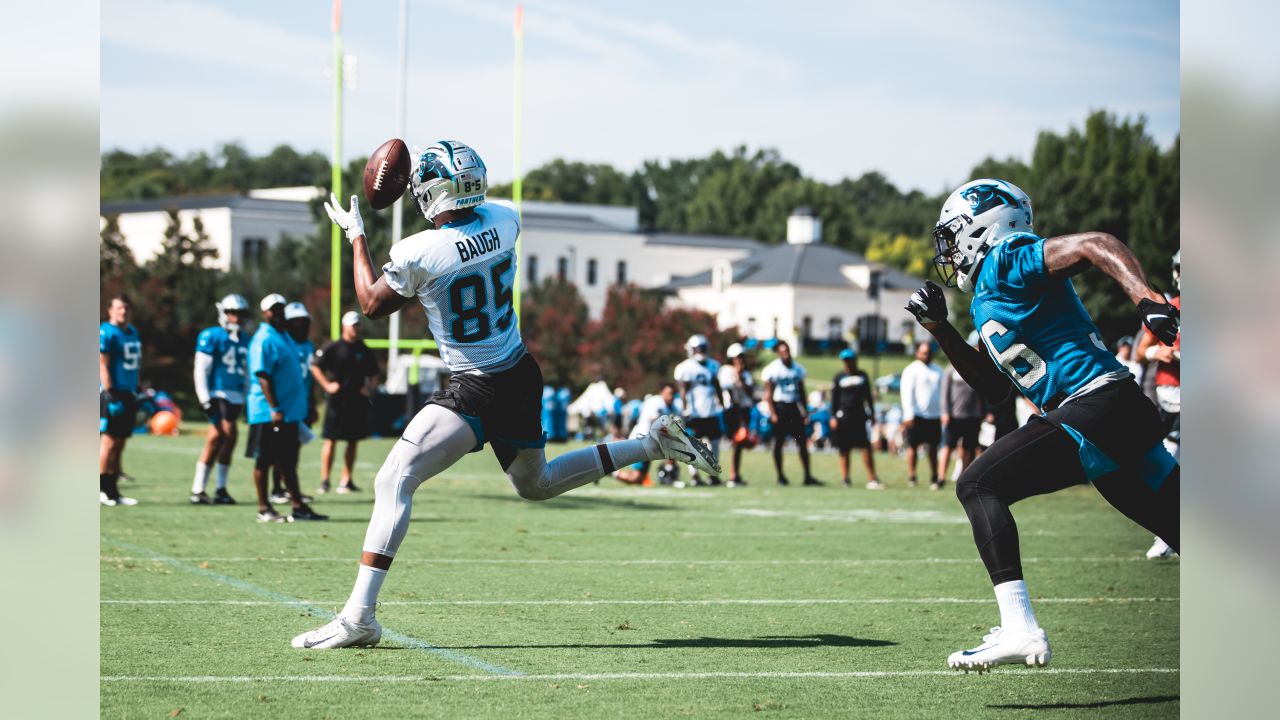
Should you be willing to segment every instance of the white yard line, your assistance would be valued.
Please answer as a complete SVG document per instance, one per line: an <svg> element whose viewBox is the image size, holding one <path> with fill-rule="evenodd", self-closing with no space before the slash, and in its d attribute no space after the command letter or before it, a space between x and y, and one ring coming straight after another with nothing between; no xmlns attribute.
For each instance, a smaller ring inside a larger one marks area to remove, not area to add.
<svg viewBox="0 0 1280 720"><path fill-rule="evenodd" d="M379 605L390 606L599 606L617 605L634 606L697 606L752 605L771 606L812 605L993 604L992 598L971 598L939 597L935 598L811 598L785 599L781 598L729 599L572 599L514 600L489 599L481 600L425 600L381 601ZM254 600L180 599L103 599L99 602L104 605L210 605L259 606L288 605L290 601ZM1077 598L1036 598L1036 604L1104 604L1171 603L1181 602L1179 597L1081 597ZM327 600L303 600L302 602L318 606L341 605L344 599Z"/></svg>
<svg viewBox="0 0 1280 720"><path fill-rule="evenodd" d="M155 676L105 675L100 678L103 683L136 682L209 683L420 683L444 681L462 682L475 681L525 681L558 682L747 679L874 679L949 677L963 678L966 674L953 670L919 670L915 671L777 672L678 672L656 673L587 673L500 675L376 675L370 676L324 675L226 676ZM999 668L992 672L1005 676L1034 677L1046 675L1115 675L1178 674L1179 668L1049 668L1035 669Z"/></svg>
<svg viewBox="0 0 1280 720"><path fill-rule="evenodd" d="M609 566L634 565L683 566L807 566L826 566L972 564L980 563L979 558L914 558L774 559L751 560L745 559L610 559L484 558L398 558L396 564L546 565L604 565ZM229 557L187 557L175 558L188 562L228 563L257 562L303 563L316 562L353 563L358 559L350 556L338 557L266 557L233 556ZM1046 563L1150 563L1141 555L1106 557L1070 557L1022 558L1023 564ZM104 562L152 562L152 558L123 555L102 555L99 559Z"/></svg>

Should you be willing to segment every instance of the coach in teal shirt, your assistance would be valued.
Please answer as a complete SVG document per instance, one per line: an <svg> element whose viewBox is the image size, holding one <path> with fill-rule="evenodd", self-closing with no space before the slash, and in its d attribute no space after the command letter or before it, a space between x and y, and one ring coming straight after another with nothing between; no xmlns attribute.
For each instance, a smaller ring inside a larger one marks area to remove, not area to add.
<svg viewBox="0 0 1280 720"><path fill-rule="evenodd" d="M295 344L284 328L283 297L278 307L264 309L264 319L269 317L270 321L261 323L250 344L248 361L249 373L252 378L248 402L248 422L252 424L279 422L294 423L305 420L307 413L306 390ZM272 407L268 402L259 378L266 378L276 406ZM275 410L282 414L282 418L271 417ZM276 295L267 297L271 299L281 297Z"/></svg>
<svg viewBox="0 0 1280 720"><path fill-rule="evenodd" d="M250 342L248 364L251 381L247 406L250 434L246 454L255 459L253 476L259 504L258 522L283 522L287 520L272 508L267 491L268 474L273 467L288 490L292 507L292 520L326 520L326 516L314 512L303 501L298 485L299 423L307 418L307 395L297 347L285 330L285 297L271 293L260 302L264 320Z"/></svg>

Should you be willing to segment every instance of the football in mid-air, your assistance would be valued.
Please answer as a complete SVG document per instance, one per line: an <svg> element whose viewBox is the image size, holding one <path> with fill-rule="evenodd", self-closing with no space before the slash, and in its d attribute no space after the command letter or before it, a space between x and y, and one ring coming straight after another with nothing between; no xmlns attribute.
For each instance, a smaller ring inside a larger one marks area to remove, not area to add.
<svg viewBox="0 0 1280 720"><path fill-rule="evenodd" d="M367 201L376 209L383 209L392 205L407 189L411 164L410 153L404 141L398 138L393 138L380 145L370 156L364 171L364 191Z"/></svg>

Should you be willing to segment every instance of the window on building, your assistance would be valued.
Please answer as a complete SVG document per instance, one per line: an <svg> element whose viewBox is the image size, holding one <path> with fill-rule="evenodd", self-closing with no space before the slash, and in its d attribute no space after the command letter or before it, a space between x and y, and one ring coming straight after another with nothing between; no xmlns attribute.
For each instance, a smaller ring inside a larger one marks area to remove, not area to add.
<svg viewBox="0 0 1280 720"><path fill-rule="evenodd" d="M245 267L260 267L265 258L266 246L266 239L261 237L246 237L242 239L241 254L241 265Z"/></svg>
<svg viewBox="0 0 1280 720"><path fill-rule="evenodd" d="M559 280L563 281L567 279L568 275L568 259L562 256L557 258L557 276Z"/></svg>
<svg viewBox="0 0 1280 720"><path fill-rule="evenodd" d="M840 340L843 335L843 320L839 317L830 317L828 323L828 340Z"/></svg>
<svg viewBox="0 0 1280 720"><path fill-rule="evenodd" d="M881 342L887 340L887 321L883 317L873 314L867 314L857 318L856 324L859 341L867 350L877 350Z"/></svg>
<svg viewBox="0 0 1280 720"><path fill-rule="evenodd" d="M628 282L627 273L627 264L625 260L618 260L616 268L616 283L620 285L624 285Z"/></svg>
<svg viewBox="0 0 1280 720"><path fill-rule="evenodd" d="M586 277L587 285L590 286L595 286L597 281L597 263L596 259L592 258L587 261Z"/></svg>
<svg viewBox="0 0 1280 720"><path fill-rule="evenodd" d="M807 315L802 317L802 341L812 337L812 317Z"/></svg>
<svg viewBox="0 0 1280 720"><path fill-rule="evenodd" d="M529 255L526 259L526 278L527 282L530 287L536 286L538 279L538 259L536 255Z"/></svg>

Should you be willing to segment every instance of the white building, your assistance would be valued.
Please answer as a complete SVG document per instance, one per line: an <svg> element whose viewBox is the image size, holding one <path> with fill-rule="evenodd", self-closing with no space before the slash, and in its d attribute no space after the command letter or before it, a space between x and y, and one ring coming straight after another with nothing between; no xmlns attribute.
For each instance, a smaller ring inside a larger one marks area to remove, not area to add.
<svg viewBox="0 0 1280 720"><path fill-rule="evenodd" d="M787 243L763 248L745 259L718 262L707 271L676 278L666 287L674 294L671 303L704 310L716 315L720 328L737 327L745 337L760 339L776 338L786 340L795 347L842 343L855 337L864 343L900 341L903 335L915 332L915 318L903 308L910 294L925 281L870 261L855 253L821 243L821 221L803 207L788 219Z"/></svg>
<svg viewBox="0 0 1280 720"><path fill-rule="evenodd" d="M594 319L602 314L609 286L629 282L645 288L661 288L676 277L706 270L720 262L734 262L761 250L764 246L755 240L738 237L640 232L637 208L627 207L538 202L525 202L522 207L521 260L524 288L553 276L562 276L577 286Z"/></svg>
<svg viewBox="0 0 1280 720"><path fill-rule="evenodd" d="M117 216L118 227L136 260L142 265L156 256L162 248L170 210L177 209L180 232L194 235L194 221L199 218L211 246L217 250L217 256L205 264L224 270L255 262L273 245L286 235L298 238L312 238L317 232L317 224L310 203L323 192L320 188L300 187L296 188L274 188L250 191L248 195L233 194L162 198L151 200L108 202L101 205L100 214L103 227L108 216Z"/></svg>

